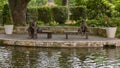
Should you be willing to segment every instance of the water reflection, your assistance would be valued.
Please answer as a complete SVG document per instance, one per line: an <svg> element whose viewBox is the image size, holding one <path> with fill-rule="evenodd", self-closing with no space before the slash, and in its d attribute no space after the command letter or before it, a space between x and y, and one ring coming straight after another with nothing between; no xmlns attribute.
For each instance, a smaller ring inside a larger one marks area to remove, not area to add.
<svg viewBox="0 0 120 68"><path fill-rule="evenodd" d="M0 67L3 68L120 68L120 48L111 49L95 48L41 48L33 47L35 48L21 47L5 46L0 46Z"/></svg>

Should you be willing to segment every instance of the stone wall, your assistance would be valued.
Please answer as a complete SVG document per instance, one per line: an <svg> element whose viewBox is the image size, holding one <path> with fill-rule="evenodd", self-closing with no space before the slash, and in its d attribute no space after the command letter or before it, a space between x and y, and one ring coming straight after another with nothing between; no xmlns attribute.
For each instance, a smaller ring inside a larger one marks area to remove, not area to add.
<svg viewBox="0 0 120 68"><path fill-rule="evenodd" d="M51 30L56 34L63 34L65 30L66 31L73 30L78 30L78 27L74 26L41 26L39 27L43 30ZM105 28L91 27L89 27L90 33L92 35L94 35L106 37L106 33ZM22 34L27 33L27 27L16 27L15 26L14 31L13 33L18 34ZM0 27L0 33L4 33L4 28L2 27Z"/></svg>

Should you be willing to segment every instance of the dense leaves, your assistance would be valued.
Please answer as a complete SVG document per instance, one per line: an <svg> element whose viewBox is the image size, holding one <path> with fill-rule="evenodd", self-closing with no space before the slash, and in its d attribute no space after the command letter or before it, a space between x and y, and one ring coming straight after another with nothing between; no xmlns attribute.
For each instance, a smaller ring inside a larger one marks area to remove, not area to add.
<svg viewBox="0 0 120 68"><path fill-rule="evenodd" d="M67 4L71 7L70 10L70 19L73 20L79 20L82 15L82 12L84 12L80 10L83 10L74 6L83 7L85 7L83 8L87 11L86 12L87 19L91 19L91 20L93 19L98 20L98 19L103 17L107 15L109 17L120 17L120 0L68 0L69 4ZM63 11L64 7L62 10L59 10L59 8L56 8L56 7L50 10L51 11L46 10L44 14L43 11L43 9L39 9L39 11L35 9L32 10L32 9L29 11L27 11L31 13L32 14L27 13L28 17L27 15L27 19L30 15L33 16L37 21L37 19L43 21L43 19L46 24L46 22L55 21L60 22L64 22L66 18L65 14L66 15L67 14ZM48 0L31 0L28 5L27 7L32 7L32 8L44 6L46 4ZM63 6L63 1L64 3L68 1L66 0L53 0L57 6ZM7 2L7 0L1 0L0 3L0 10L1 12L3 8L3 4L4 6ZM56 13L52 15L51 15L52 13ZM36 13L33 13L34 12ZM46 14L48 15L45 15ZM64 16L61 16L62 15ZM45 19L47 20L44 20Z"/></svg>
<svg viewBox="0 0 120 68"><path fill-rule="evenodd" d="M64 23L66 21L67 17L67 11L66 7L54 7L53 9L52 7L53 20L54 20L60 23Z"/></svg>
<svg viewBox="0 0 120 68"><path fill-rule="evenodd" d="M1 12L5 4L7 4L7 0L1 0L0 3L0 10Z"/></svg>
<svg viewBox="0 0 120 68"><path fill-rule="evenodd" d="M10 12L9 9L10 11L8 4L5 4L3 10L2 14L3 16L3 21L2 25L7 24L8 25L13 24Z"/></svg>

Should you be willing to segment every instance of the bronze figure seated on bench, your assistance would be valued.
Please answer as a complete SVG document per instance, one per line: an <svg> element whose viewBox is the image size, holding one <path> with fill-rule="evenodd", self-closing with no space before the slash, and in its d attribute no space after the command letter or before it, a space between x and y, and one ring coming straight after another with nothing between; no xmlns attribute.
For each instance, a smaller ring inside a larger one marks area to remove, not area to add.
<svg viewBox="0 0 120 68"><path fill-rule="evenodd" d="M65 35L66 35L66 39L68 39L68 35L71 34L77 34L81 33L81 35L85 35L87 40L88 38L89 31L86 23L85 20L82 20L82 21L78 30L76 31L64 31Z"/></svg>
<svg viewBox="0 0 120 68"><path fill-rule="evenodd" d="M37 24L37 23L32 20L31 19L29 26L27 30L29 35L29 38L33 39L37 39L37 34L40 33L46 33L47 35L48 40L49 39L53 37L52 36L53 31L48 30L44 30L40 29L40 28Z"/></svg>

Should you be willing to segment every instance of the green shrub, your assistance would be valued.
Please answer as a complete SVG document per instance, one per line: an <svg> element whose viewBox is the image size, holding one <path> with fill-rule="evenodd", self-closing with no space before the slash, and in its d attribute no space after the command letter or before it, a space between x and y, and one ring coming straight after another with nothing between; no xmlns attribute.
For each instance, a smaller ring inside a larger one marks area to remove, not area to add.
<svg viewBox="0 0 120 68"><path fill-rule="evenodd" d="M37 22L38 18L38 8L37 7L33 7L31 8L27 8L27 11L26 16L27 22L31 19L36 20Z"/></svg>
<svg viewBox="0 0 120 68"><path fill-rule="evenodd" d="M88 20L85 22L89 25L87 26L94 27L104 27L105 25L103 19L95 20L97 19L91 19L93 20Z"/></svg>
<svg viewBox="0 0 120 68"><path fill-rule="evenodd" d="M120 18L119 17L117 18L110 18L108 25L105 23L105 18L101 18L97 19L87 20L87 22L88 26L95 27L102 27L115 26L120 26Z"/></svg>
<svg viewBox="0 0 120 68"><path fill-rule="evenodd" d="M35 8L37 7L29 8L28 7L27 14L27 21L31 18L36 19L34 20L42 21L47 24L48 23L52 21L60 22L59 23L59 24L63 24L67 19L67 13L68 15L67 8L64 6L59 6L55 7L41 7ZM85 7L81 6L83 7L76 6L78 7L71 7L70 10L71 13L70 18L72 20L79 20L80 16L81 18L84 11L85 11Z"/></svg>
<svg viewBox="0 0 120 68"><path fill-rule="evenodd" d="M60 23L60 24L65 22L67 18L67 11L66 7L53 7L52 10L53 18L55 21Z"/></svg>
<svg viewBox="0 0 120 68"><path fill-rule="evenodd" d="M85 11L86 10L84 6L78 6L74 7L71 7L70 10L71 14L70 19L73 20L80 20L78 19L84 15L82 15Z"/></svg>
<svg viewBox="0 0 120 68"><path fill-rule="evenodd" d="M115 17L117 18L111 18L111 20L113 23L113 25L120 26L120 17Z"/></svg>
<svg viewBox="0 0 120 68"><path fill-rule="evenodd" d="M27 13L27 19L28 21L30 17L32 17L36 19L34 20L41 21L45 24L50 24L50 22L53 24L52 22L55 21L60 24L64 24L64 23L67 19L67 13L68 15L67 10L67 8L63 6L59 6L55 7L41 7L35 8L37 7L32 8L28 8ZM84 13L88 16L86 17L90 20L87 20L87 24L90 26L94 27L98 26L96 27L101 26L99 27L104 26L104 27L106 26L105 21L105 17L104 19L105 13L101 13L97 14L97 17L94 10L87 10L85 6L72 6L74 7L70 7L70 20L72 20L78 22L73 25L78 25L80 24L79 20L80 21L83 16L84 18ZM119 22L120 18L111 18L111 22L114 21L113 25L115 23L116 23L118 27L120 24ZM89 14L88 11L91 11Z"/></svg>
<svg viewBox="0 0 120 68"><path fill-rule="evenodd" d="M59 25L59 23L55 21L52 21L47 24L50 26L55 26Z"/></svg>
<svg viewBox="0 0 120 68"><path fill-rule="evenodd" d="M52 16L53 18L52 14L51 9L50 7L39 7L38 10L38 20L43 21L45 23L51 22L53 20Z"/></svg>
<svg viewBox="0 0 120 68"><path fill-rule="evenodd" d="M87 22L88 26L93 27L97 27L99 25L98 20L87 20Z"/></svg>
<svg viewBox="0 0 120 68"><path fill-rule="evenodd" d="M37 24L41 26L45 25L43 21L37 21Z"/></svg>

